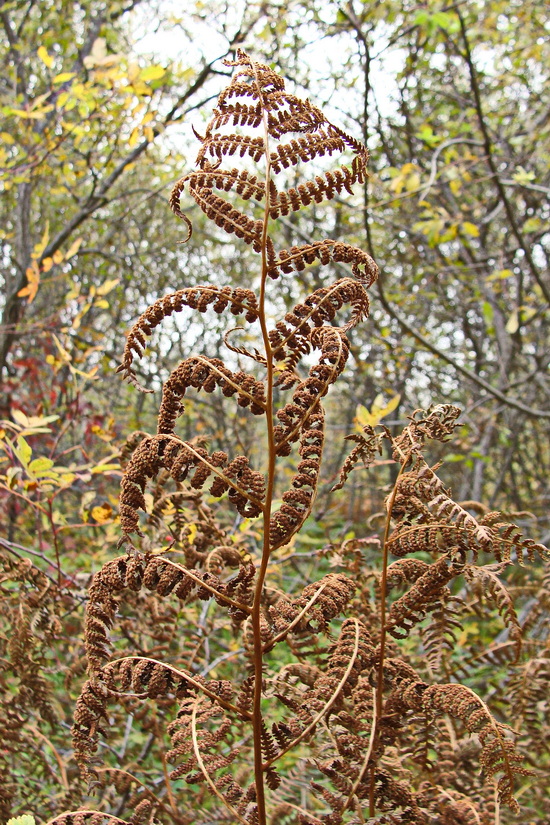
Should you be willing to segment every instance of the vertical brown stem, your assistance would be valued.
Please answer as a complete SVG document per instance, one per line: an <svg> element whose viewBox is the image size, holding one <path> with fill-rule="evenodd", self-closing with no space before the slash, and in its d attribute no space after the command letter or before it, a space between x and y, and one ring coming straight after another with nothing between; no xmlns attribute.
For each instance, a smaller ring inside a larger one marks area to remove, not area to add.
<svg viewBox="0 0 550 825"><path fill-rule="evenodd" d="M381 625L375 706L376 725L374 739L375 746L380 734L380 722L383 711L383 685L386 632L387 571L388 565L388 541L391 525L391 516L398 488L398 483L411 457L410 453L402 458L401 466L397 475L387 507L387 513L383 541L383 549L382 570L380 584L380 625ZM373 817L375 813L374 785L375 779L374 770L372 770L370 780L369 805L369 816Z"/></svg>
<svg viewBox="0 0 550 825"><path fill-rule="evenodd" d="M267 373L266 378L266 427L268 450L268 461L265 505L263 515L263 546L261 562L258 572L252 610L252 623L254 642L254 689L253 712L254 766L259 825L266 825L265 793L262 752L262 722L261 707L263 672L263 656L261 630L261 599L270 552L271 539L270 534L270 520L274 486L276 457L273 418L273 390L274 370L272 350L269 339L265 311L265 295L268 269L267 252L267 244L270 201L270 185L271 171L267 115L264 108L263 113L264 135L264 149L266 162L265 177L265 203L261 246L262 264L259 303L259 319L266 358ZM256 80L260 99L262 99L261 88L256 74Z"/></svg>

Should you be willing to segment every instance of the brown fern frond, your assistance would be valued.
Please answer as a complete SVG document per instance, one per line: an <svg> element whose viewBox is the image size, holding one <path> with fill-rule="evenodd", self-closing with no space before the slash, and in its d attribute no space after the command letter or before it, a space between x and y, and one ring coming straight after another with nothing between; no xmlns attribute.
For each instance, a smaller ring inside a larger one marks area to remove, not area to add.
<svg viewBox="0 0 550 825"><path fill-rule="evenodd" d="M409 417L410 423L397 438L393 439L394 457L398 460L404 456L422 450L426 440L435 440L444 442L451 436L458 425L457 420L461 412L458 407L446 404L432 406L428 411L418 409Z"/></svg>
<svg viewBox="0 0 550 825"><path fill-rule="evenodd" d="M520 808L513 796L514 777L530 773L522 766L522 759L509 736L510 729L496 721L483 701L468 687L458 684L436 685L429 686L420 682L413 682L405 687L401 700L414 708L437 714L446 713L462 722L468 731L477 735L481 744L480 764L485 775L490 778L502 772L497 784L500 802L509 806L513 811L518 812Z"/></svg>
<svg viewBox="0 0 550 825"><path fill-rule="evenodd" d="M326 265L332 261L342 263L351 264L352 273L358 281L368 287L376 281L379 271L377 266L371 257L364 251L343 242L328 239L321 241L292 247L288 250L282 249L277 256L273 248L268 249L268 276L275 280L283 273L299 272L304 270L307 265L319 260L322 265Z"/></svg>
<svg viewBox="0 0 550 825"><path fill-rule="evenodd" d="M521 722L529 736L529 748L533 748L535 753L542 755L548 753L550 741L550 709L548 699L548 686L550 682L550 659L545 653L534 657L516 669L507 685L507 700L513 712L515 720Z"/></svg>
<svg viewBox="0 0 550 825"><path fill-rule="evenodd" d="M463 626L460 618L465 606L464 600L460 597L451 595L450 590L444 588L438 595L435 605L430 610L430 622L421 631L421 636L427 660L433 672L439 672L444 661L447 661L455 647L457 640L456 634Z"/></svg>
<svg viewBox="0 0 550 825"><path fill-rule="evenodd" d="M355 592L355 585L347 576L337 573L330 573L317 582L307 585L298 598L293 600L293 605L300 611L309 604L304 620L309 626L313 622L317 631L326 632L331 620L341 615L352 598ZM318 598L310 605L311 599L318 594Z"/></svg>
<svg viewBox="0 0 550 825"><path fill-rule="evenodd" d="M394 602L390 608L386 628L396 638L405 638L413 626L421 621L426 613L435 608L442 593L448 593L447 583L460 574L464 568L464 562L459 559L454 559L444 556L431 565L426 565L427 569L418 577L410 590Z"/></svg>
<svg viewBox="0 0 550 825"><path fill-rule="evenodd" d="M381 443L384 436L375 432L371 426L368 425L363 428L363 433L359 434L355 433L346 436L344 440L356 442L357 446L355 446L346 458L339 473L339 481L331 488L331 492L341 489L346 482L349 475L361 459L366 469L373 464L376 459L376 455L382 453L382 447Z"/></svg>
<svg viewBox="0 0 550 825"><path fill-rule="evenodd" d="M218 287L207 285L179 290L158 300L147 309L129 331L121 363L116 371L123 373L123 377L145 392L153 392L141 386L132 367L134 356L141 357L146 346L146 339L165 318L187 307L205 313L211 304L215 312L221 314L228 306L233 316L244 313L248 322L252 322L258 318L258 310L256 297L252 291L239 287Z"/></svg>
<svg viewBox="0 0 550 825"><path fill-rule="evenodd" d="M302 354L309 353L311 346L309 338L312 327L321 327L325 321L332 325L337 311L345 304L351 304L352 315L349 321L339 329L346 333L368 315L369 307L368 295L363 285L349 278L344 278L327 287L317 290L308 297L303 304L298 304L285 316L285 320L277 323L275 329L268 334L274 357L278 361L286 360L285 369L293 370Z"/></svg>
<svg viewBox="0 0 550 825"><path fill-rule="evenodd" d="M488 566L480 567L473 565L467 565L464 570L465 579L479 591L487 598L495 604L512 640L516 647L516 662L521 654L522 637L522 631L512 599L505 585L498 577L500 566L495 570Z"/></svg>
<svg viewBox="0 0 550 825"><path fill-rule="evenodd" d="M127 589L136 592L145 587L164 597L172 593L179 599L187 599L193 594L198 598L208 598L212 596L233 611L235 619L248 615L250 607L245 602L235 599L251 599L250 581L254 573L254 567L243 563L237 576L227 582L223 582L212 572L186 569L182 565L160 556L122 556L108 562L95 574L89 593L85 627L85 641L88 661L91 672L97 672L108 657L110 648L109 633L114 623L118 604L113 594L117 594Z"/></svg>
<svg viewBox="0 0 550 825"><path fill-rule="evenodd" d="M241 371L235 373L228 369L220 359L196 355L183 361L171 374L164 385L159 413L157 430L158 434L173 433L176 420L183 412L182 399L189 387L211 393L218 386L226 398L237 394L237 404L241 407L249 407L252 413L256 415L265 413L265 388L263 383Z"/></svg>
<svg viewBox="0 0 550 825"><path fill-rule="evenodd" d="M241 158L248 154L256 163L264 156L264 140L260 137L253 137L239 134L223 135L214 135L207 132L196 160L198 166L208 171L208 163L206 156L207 154L221 162L223 156L238 154Z"/></svg>
<svg viewBox="0 0 550 825"><path fill-rule="evenodd" d="M254 251L261 252L261 239L263 226L262 221L249 218L245 214L234 208L230 204L207 187L190 191L199 207L209 219L229 234L233 234L253 247ZM261 144L263 153L263 140L259 139Z"/></svg>
<svg viewBox="0 0 550 825"><path fill-rule="evenodd" d="M319 415L319 402L327 393L330 385L334 383L345 367L349 351L349 344L344 334L339 328L324 326L312 330L308 337L312 346L321 350L317 365L310 368L308 377L294 389L292 400L277 412L277 418L283 423L275 428L275 438L278 455L288 455L291 443L296 441L312 413Z"/></svg>
<svg viewBox="0 0 550 825"><path fill-rule="evenodd" d="M354 183L363 183L366 178L366 163L368 158L363 154L355 158L351 169L344 165L333 171L328 171L321 175L317 175L314 180L307 181L285 191L276 191L270 201L270 218L277 219L280 215L285 216L293 211L297 211L313 202L317 204L333 198L344 190L352 195Z"/></svg>
<svg viewBox="0 0 550 825"><path fill-rule="evenodd" d="M396 528L389 538L388 545L394 555L402 556L408 553L420 551L437 552L455 547L462 552L470 553L475 564L481 551L493 555L498 562L508 562L514 555L519 564L523 563L524 555L531 561L538 555L546 559L550 552L546 547L524 537L516 525L500 520L500 513L488 513L478 520L463 507L453 500L432 468L422 461L415 470L400 476L391 515L399 520Z"/></svg>
<svg viewBox="0 0 550 825"><path fill-rule="evenodd" d="M46 825L141 825L148 820L152 807L149 801L147 810L142 806L138 814L137 809L133 816L128 820L122 819L114 814L110 814L89 810L80 810L63 812L47 822Z"/></svg>
<svg viewBox="0 0 550 825"><path fill-rule="evenodd" d="M175 481L184 481L190 470L196 468L190 482L192 488L200 489L212 474L216 477L210 488L210 494L219 497L229 490L229 499L241 515L253 518L262 512L265 492L265 482L262 474L251 469L246 456L238 456L230 461L224 452L216 451L211 455L203 448L194 446L189 442L185 442L170 434L161 434L144 439L134 452L121 480L120 511L121 525L126 535L136 531L140 536L138 509L145 510L144 490L148 479L155 477L162 468L169 470Z"/></svg>

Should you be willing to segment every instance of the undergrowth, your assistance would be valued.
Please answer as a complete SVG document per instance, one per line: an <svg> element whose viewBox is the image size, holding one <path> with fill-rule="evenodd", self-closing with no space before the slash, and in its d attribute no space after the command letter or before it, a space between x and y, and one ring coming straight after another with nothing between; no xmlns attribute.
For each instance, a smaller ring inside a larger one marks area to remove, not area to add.
<svg viewBox="0 0 550 825"><path fill-rule="evenodd" d="M119 371L142 391L137 365L150 336L166 317L185 309L238 316L240 337L225 335L226 360L191 353L164 382L156 433L131 435L122 453L123 473L120 496L121 553L96 572L87 594L85 650L88 673L74 713L73 745L82 776L99 795L98 807L56 815L49 825L168 823L275 825L405 824L491 825L514 820L525 801L532 823L548 822L549 675L548 620L550 593L546 548L523 535L512 514L488 511L480 502L455 502L428 454L453 436L460 410L446 403L413 413L399 435L380 425L349 436L354 444L333 489L341 489L357 464L374 468L389 449L395 470L382 515L359 536L316 548L314 578L305 578L295 543L314 507L325 440L325 396L344 370L350 351L349 332L367 319L369 289L379 272L370 256L348 243L329 239L277 250L272 229L279 218L339 196L366 182L366 147L327 120L317 107L288 93L281 76L239 51L231 84L222 92L200 144L196 167L174 187L170 207L192 229L180 198L187 192L216 227L248 244L258 256L258 289L208 285L182 289L153 303L130 330ZM56 716L35 648L46 649L62 595L29 561L14 562L5 554L2 599L11 614L12 636L2 655L14 659L24 689L12 695L3 712L4 812L9 815L17 777L10 774L10 752L23 746L19 725L30 703L47 720ZM253 456L210 449L203 433L185 441L176 430L188 392L220 393L262 423L263 449ZM272 325L269 298L293 273L333 263L349 265L349 274L312 292ZM290 170L344 152L353 155L350 163L284 190L274 182ZM471 619L497 629L495 642L480 648L471 636ZM66 808L76 797L76 776L65 784ZM7 589L6 582L26 582L26 590ZM229 168L228 158L237 158L242 168Z"/></svg>

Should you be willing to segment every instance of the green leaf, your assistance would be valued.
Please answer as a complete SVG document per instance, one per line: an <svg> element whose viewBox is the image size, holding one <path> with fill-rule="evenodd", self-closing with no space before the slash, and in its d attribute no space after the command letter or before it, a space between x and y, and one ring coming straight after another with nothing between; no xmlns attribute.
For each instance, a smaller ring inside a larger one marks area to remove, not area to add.
<svg viewBox="0 0 550 825"><path fill-rule="evenodd" d="M27 467L31 458L32 454L32 449L26 440L22 436L18 436L15 449L14 450L16 455L18 459L24 467Z"/></svg>
<svg viewBox="0 0 550 825"><path fill-rule="evenodd" d="M483 301L482 308L483 316L488 325L492 324L494 316L494 311L492 306L488 301Z"/></svg>
<svg viewBox="0 0 550 825"><path fill-rule="evenodd" d="M35 821L34 816L26 814L20 816L8 819L7 825L35 825Z"/></svg>
<svg viewBox="0 0 550 825"><path fill-rule="evenodd" d="M37 477L43 475L50 475L49 470L53 467L54 463L51 459L44 457L38 457L30 462L28 466L28 471Z"/></svg>

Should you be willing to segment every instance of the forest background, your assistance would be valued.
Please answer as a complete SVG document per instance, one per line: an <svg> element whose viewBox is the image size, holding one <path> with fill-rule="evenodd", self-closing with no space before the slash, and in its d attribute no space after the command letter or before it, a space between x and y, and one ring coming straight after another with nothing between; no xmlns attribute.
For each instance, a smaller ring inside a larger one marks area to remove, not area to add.
<svg viewBox="0 0 550 825"><path fill-rule="evenodd" d="M144 396L115 376L127 329L148 304L169 291L202 283L248 286L255 277L250 251L223 238L189 202L181 205L195 227L192 239L182 247L182 225L168 213L167 197L175 181L193 166L192 128L201 134L211 102L228 80L222 59L241 47L279 70L303 97L309 97L370 150L370 176L361 193L280 219L281 246L340 236L371 253L382 272L371 292L371 320L352 334L351 360L328 407L330 437L315 514L290 550L314 561L314 549L368 534L371 516L379 512L395 468L382 458L376 479L359 469L351 476L346 495L329 494L348 450L344 436L381 420L396 433L416 407L453 402L464 411L442 471L457 500L481 500L491 509L520 513L519 523L544 544L549 538L548 358L549 106L544 94L550 63L548 27L542 2L395 3L391 2L184 3L84 0L2 2L0 178L3 299L0 338L1 550L9 561L29 559L53 581L84 594L91 573L115 552L120 533L117 517L120 449L131 430L153 430L161 383L178 361L192 351L217 356L222 336L211 317L181 316L166 325L139 366L139 380L156 392ZM60 738L51 741L38 706L27 717L8 813L54 817L71 786L70 752ZM33 662L44 656L56 713L67 730L83 675L83 595L63 615L64 630L57 647L36 651ZM211 395L186 404L185 437L207 431L215 448L254 454L255 432ZM308 288L322 286L322 274L314 267L296 275L273 297L273 315L290 308ZM481 651L489 642L473 621L462 633ZM35 769L37 754L53 767L47 781ZM6 651L10 630L3 629Z"/></svg>

